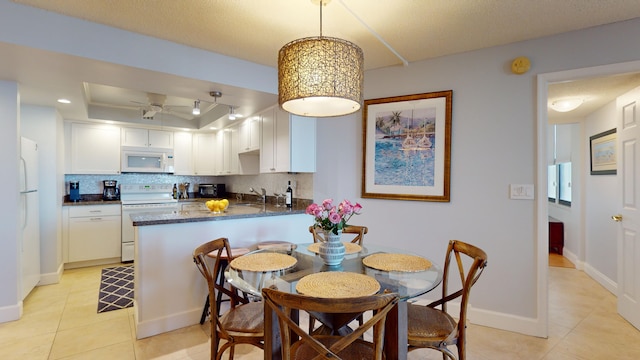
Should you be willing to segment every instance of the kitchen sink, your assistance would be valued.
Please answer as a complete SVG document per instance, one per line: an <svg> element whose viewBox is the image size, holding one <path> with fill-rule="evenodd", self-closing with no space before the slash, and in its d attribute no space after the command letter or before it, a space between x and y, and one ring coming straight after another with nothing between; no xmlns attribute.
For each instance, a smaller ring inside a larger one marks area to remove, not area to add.
<svg viewBox="0 0 640 360"><path fill-rule="evenodd" d="M230 205L227 209L228 214L245 214L266 213L271 211L266 210L262 204L248 203L243 203L239 204Z"/></svg>

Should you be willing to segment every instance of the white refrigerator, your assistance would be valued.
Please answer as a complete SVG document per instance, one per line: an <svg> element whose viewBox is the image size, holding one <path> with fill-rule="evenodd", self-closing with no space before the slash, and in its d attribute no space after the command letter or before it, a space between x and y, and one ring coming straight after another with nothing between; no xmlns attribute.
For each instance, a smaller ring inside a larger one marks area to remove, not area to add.
<svg viewBox="0 0 640 360"><path fill-rule="evenodd" d="M21 142L20 165L20 214L21 236L20 240L21 262L21 271L20 282L22 299L24 299L38 283L40 279L40 245L39 222L38 181L38 150L37 143L32 140L22 137Z"/></svg>

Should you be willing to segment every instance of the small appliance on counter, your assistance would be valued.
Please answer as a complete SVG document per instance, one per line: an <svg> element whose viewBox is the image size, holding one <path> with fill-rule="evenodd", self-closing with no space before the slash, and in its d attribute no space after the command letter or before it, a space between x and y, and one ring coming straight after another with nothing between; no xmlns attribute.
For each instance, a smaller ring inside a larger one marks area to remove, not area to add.
<svg viewBox="0 0 640 360"><path fill-rule="evenodd" d="M108 201L115 200L119 200L120 198L120 193L118 188L117 187L117 181L115 180L104 180L103 183L103 200Z"/></svg>
<svg viewBox="0 0 640 360"><path fill-rule="evenodd" d="M199 197L208 198L220 198L226 196L225 184L199 184Z"/></svg>
<svg viewBox="0 0 640 360"><path fill-rule="evenodd" d="M79 190L79 182L77 181L71 181L70 184L70 193L69 197L70 201L76 202L81 200Z"/></svg>

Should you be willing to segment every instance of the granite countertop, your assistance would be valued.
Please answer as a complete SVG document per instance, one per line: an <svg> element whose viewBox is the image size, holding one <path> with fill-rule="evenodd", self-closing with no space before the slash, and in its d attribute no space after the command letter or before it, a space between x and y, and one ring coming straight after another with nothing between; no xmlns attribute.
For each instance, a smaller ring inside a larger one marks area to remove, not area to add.
<svg viewBox="0 0 640 360"><path fill-rule="evenodd" d="M66 195L63 200L63 206L75 206L98 205L121 205L121 200L102 200L102 194L82 194L79 201L74 201L76 202L70 200L69 195Z"/></svg>
<svg viewBox="0 0 640 360"><path fill-rule="evenodd" d="M306 207L299 204L290 209L283 207L277 207L271 204L255 204L231 202L228 208L223 213L215 214L210 211L204 211L200 210L194 211L173 211L150 213L142 213L132 214L131 218L134 226L169 224L209 221L217 221L248 218L254 218L270 216L280 216L300 214L304 214Z"/></svg>

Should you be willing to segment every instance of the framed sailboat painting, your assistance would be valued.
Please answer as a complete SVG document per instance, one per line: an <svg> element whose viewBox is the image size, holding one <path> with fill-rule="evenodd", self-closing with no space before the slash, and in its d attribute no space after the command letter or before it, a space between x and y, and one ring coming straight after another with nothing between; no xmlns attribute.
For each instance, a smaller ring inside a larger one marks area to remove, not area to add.
<svg viewBox="0 0 640 360"><path fill-rule="evenodd" d="M452 90L436 92L365 100L363 111L363 151L362 198L368 198L445 202L450 202L450 176L452 101Z"/></svg>

